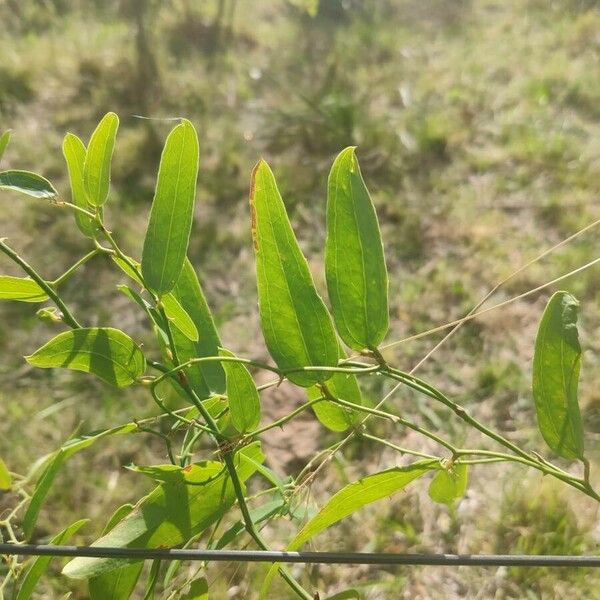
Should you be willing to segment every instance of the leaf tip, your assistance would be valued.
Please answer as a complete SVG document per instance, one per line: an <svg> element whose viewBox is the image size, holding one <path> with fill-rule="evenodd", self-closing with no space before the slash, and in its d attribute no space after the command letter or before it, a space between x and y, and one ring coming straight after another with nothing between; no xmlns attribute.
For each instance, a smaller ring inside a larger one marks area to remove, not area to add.
<svg viewBox="0 0 600 600"><path fill-rule="evenodd" d="M265 160L262 157L256 164L252 170L251 175L249 198L251 225L251 231L255 252L258 252L259 248L257 233L257 221L255 204L256 186L256 180L259 173L266 167L268 170L268 166Z"/></svg>

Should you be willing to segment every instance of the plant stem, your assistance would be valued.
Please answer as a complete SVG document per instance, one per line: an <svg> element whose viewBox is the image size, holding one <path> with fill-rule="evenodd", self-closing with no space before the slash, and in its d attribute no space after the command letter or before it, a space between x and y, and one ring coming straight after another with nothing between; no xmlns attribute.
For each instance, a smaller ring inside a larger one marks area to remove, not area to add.
<svg viewBox="0 0 600 600"><path fill-rule="evenodd" d="M44 280L34 268L30 265L16 252L0 238L0 250L23 269L44 291L48 296L56 305L62 313L64 322L71 327L76 329L81 328L81 326L49 283Z"/></svg>
<svg viewBox="0 0 600 600"><path fill-rule="evenodd" d="M523 460L518 462L522 462L546 474L551 475L578 489L596 500L600 501L600 496L583 480L572 475L549 462L539 460L474 418L462 407L447 397L440 391L421 380L413 376L393 368L389 368L382 373L440 402L450 409L460 418L468 424L486 436L512 451Z"/></svg>
<svg viewBox="0 0 600 600"><path fill-rule="evenodd" d="M294 410L283 417L247 434L246 437L249 438L255 437L271 429L282 426L298 415L317 403L323 401L323 397L322 398L314 399L307 402L298 407Z"/></svg>
<svg viewBox="0 0 600 600"><path fill-rule="evenodd" d="M97 255L102 253L106 253L106 250L101 247L97 247L80 259L59 277L50 283L52 287L56 288L66 281L75 271L87 262Z"/></svg>
<svg viewBox="0 0 600 600"><path fill-rule="evenodd" d="M404 454L411 455L416 457L428 459L442 461L441 457L440 457L401 447L387 440L363 432L359 435L364 438L379 443L388 447L404 455Z"/></svg>
<svg viewBox="0 0 600 600"><path fill-rule="evenodd" d="M173 357L175 368L157 379L152 386L167 375L177 381L199 411L218 446L223 448L227 440L220 431L217 424L203 404L201 400L190 386L184 373L181 379L173 375L183 367L179 363L170 325L161 306L159 310L165 319L166 331ZM233 458L236 449L226 449L222 454L224 462L233 485L237 501L243 517L245 529L262 550L269 550L268 546L262 539L255 526L246 503L241 481L238 476ZM281 566L278 571L294 592L304 600L312 600L312 596Z"/></svg>
<svg viewBox="0 0 600 600"><path fill-rule="evenodd" d="M244 521L245 527L248 533L262 550L268 550L268 547L256 529L245 500L245 496L239 479L235 470L232 454L228 452L223 457L229 473L236 473L236 477L232 477L232 481L238 502ZM300 585L283 567L279 567L279 572L294 591L302 598L306 600L312 600L313 597L305 590Z"/></svg>
<svg viewBox="0 0 600 600"><path fill-rule="evenodd" d="M401 417L381 410L360 405L337 398L327 389L326 385L320 386L329 400L344 407L388 419L395 423L402 425L415 431L434 441L447 449L454 455L456 449L452 444L426 429Z"/></svg>

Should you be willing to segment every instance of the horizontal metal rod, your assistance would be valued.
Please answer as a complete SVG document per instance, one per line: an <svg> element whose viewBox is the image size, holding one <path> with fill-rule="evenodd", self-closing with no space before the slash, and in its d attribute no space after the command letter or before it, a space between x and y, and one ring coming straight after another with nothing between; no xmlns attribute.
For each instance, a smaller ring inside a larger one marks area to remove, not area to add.
<svg viewBox="0 0 600 600"><path fill-rule="evenodd" d="M478 555L432 554L352 553L322 552L290 552L268 551L170 549L151 549L117 548L94 546L68 546L25 544L0 544L0 555L75 557L108 558L119 558L133 560L146 560L150 559L227 562L260 562L346 564L457 566L514 566L537 567L545 566L560 567L600 567L600 556L540 555Z"/></svg>

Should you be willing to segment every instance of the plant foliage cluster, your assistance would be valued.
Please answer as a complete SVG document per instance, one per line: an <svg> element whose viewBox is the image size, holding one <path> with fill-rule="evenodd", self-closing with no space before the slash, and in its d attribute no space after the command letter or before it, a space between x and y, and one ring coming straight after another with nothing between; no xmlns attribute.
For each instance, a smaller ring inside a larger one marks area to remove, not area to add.
<svg viewBox="0 0 600 600"><path fill-rule="evenodd" d="M561 458L581 462L584 474L575 474L514 443L480 421L436 386L387 363L382 353L389 326L387 269L377 215L361 173L354 146L344 149L334 161L328 180L325 258L325 276L330 308L319 294L288 217L273 171L261 159L251 174L249 218L254 246L260 322L272 363L238 356L232 348L224 348L187 250L191 234L199 163L199 140L193 124L184 118L170 133L163 148L141 261L124 253L105 221L104 208L110 196L112 154L119 125L117 114L109 113L100 121L87 144L71 133L64 137L63 152L70 180L71 201L65 200L45 177L28 171L0 171L0 190L21 193L71 210L80 233L89 239L90 251L53 282L46 279L3 239L0 250L24 270L25 277L0 276L0 298L31 303L51 303L37 310L40 319L65 329L25 359L33 367L70 369L88 373L115 387L143 386L161 411L160 417L134 421L67 440L57 451L39 460L26 476L15 475L0 460L0 489L17 491L23 499L1 523L10 542L35 539L36 521L61 465L76 453L108 437L147 431L162 438L169 463L129 467L156 484L149 494L116 509L95 545L132 548L190 546L201 540L208 547L218 549L234 545L244 530L259 548L268 549L260 528L278 518L297 523L297 533L285 544L288 550L299 550L314 537L368 505L398 492L415 480L430 474L429 495L434 502L452 505L466 493L470 467L508 461L518 463L561 481L597 501L600 497L592 488L577 393L581 358L577 327L578 301L564 290L552 295L541 320L535 346L532 387L539 430L551 450ZM151 323L156 339L155 348L144 348L124 331L110 327L86 326L68 307L61 288L83 264L104 255L129 281L117 288ZM373 472L340 488L314 515L296 511L295 495L351 436L362 436L415 458L410 463ZM435 432L386 409L385 399L373 407L363 399L361 380L375 377L388 379L438 403L493 442L497 449L462 448ZM342 437L323 450L296 475L283 479L266 465L260 435L291 420L310 409L324 426ZM122 599L132 596L143 571L143 562L101 558L75 558L62 569L67 578L87 580L91 599ZM146 598L161 588L168 598L203 598L208 591L203 574L174 586L177 562L165 569L156 561L146 580ZM261 392L285 380L306 391L306 402L280 419L265 423L261 415ZM367 434L363 424L369 418L384 419L399 428L408 428L434 442L440 454L425 454ZM17 600L29 599L50 561L39 557L24 566L14 559L1 590L14 589ZM315 591L281 565L272 566L261 592L266 597L271 579L279 574L299 598L312 599ZM65 527L51 542L66 543L86 522L80 520ZM263 369L273 374L273 380L258 387L252 373ZM248 482L252 477L266 482L259 494L249 492ZM0 137L0 159L10 140L8 131ZM214 449L207 455L200 445L209 439ZM177 409L167 397L174 392L180 400Z"/></svg>

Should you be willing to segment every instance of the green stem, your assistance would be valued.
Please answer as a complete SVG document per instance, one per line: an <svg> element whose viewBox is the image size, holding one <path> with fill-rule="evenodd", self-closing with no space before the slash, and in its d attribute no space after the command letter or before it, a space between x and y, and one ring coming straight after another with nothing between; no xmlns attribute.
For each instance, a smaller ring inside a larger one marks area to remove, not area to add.
<svg viewBox="0 0 600 600"><path fill-rule="evenodd" d="M74 329L82 328L81 326L49 283L44 280L33 267L29 264L0 238L0 250L23 269L44 291L48 296L56 305L62 313L64 322Z"/></svg>
<svg viewBox="0 0 600 600"><path fill-rule="evenodd" d="M236 472L232 454L228 452L223 457L229 473L236 473L236 476L231 478L238 502L244 521L245 527L248 533L262 550L268 550L268 547L257 530L249 511L241 484ZM279 567L279 573L290 586L299 596L305 600L312 600L313 596L310 595L283 567Z"/></svg>
<svg viewBox="0 0 600 600"><path fill-rule="evenodd" d="M207 362L230 362L239 363L269 371L285 378L289 373L304 372L325 372L342 373L358 375L365 374L372 374L381 370L380 365L367 365L361 368L318 366L313 366L283 370L263 362L251 359L234 356L208 356L193 358L183 363L179 363L173 368L167 371L163 371L163 375L153 383L157 384L165 378L196 364ZM151 366L156 366L152 363Z"/></svg>
<svg viewBox="0 0 600 600"><path fill-rule="evenodd" d="M447 449L454 455L456 448L447 441L426 429L419 426L414 423L396 415L378 409L360 405L337 398L327 389L326 385L322 385L321 388L329 400L344 407L390 420L395 423L411 429L434 441Z"/></svg>
<svg viewBox="0 0 600 600"><path fill-rule="evenodd" d="M246 437L250 438L255 437L271 429L282 426L299 414L303 412L315 404L324 400L322 397L308 401L283 417L247 434Z"/></svg>
<svg viewBox="0 0 600 600"><path fill-rule="evenodd" d="M234 450L223 451L223 459L234 488L239 507L243 517L246 530L262 550L269 549L256 529L245 500L244 492L234 464L233 456ZM188 384L187 379L184 375L181 379L174 377L199 411L211 432L212 436L219 447L223 447L227 440L220 431L217 424L192 388ZM312 600L312 596L283 568L279 568L279 573L296 593L305 600ZM166 331L173 356L175 367L172 371L178 372L180 367L170 326L162 307L159 309L166 321ZM154 384L168 374L165 374L155 380ZM173 377L174 372L167 375Z"/></svg>
<svg viewBox="0 0 600 600"><path fill-rule="evenodd" d="M499 444L507 448L523 460L517 462L522 462L546 474L551 475L578 489L596 500L600 501L600 496L583 480L572 475L549 462L536 460L536 458L474 418L462 407L447 397L440 391L421 380L413 376L393 368L388 368L383 374L403 383L412 388L443 404L450 409L465 422Z"/></svg>
<svg viewBox="0 0 600 600"><path fill-rule="evenodd" d="M97 255L101 253L106 253L106 250L101 247L97 247L80 259L59 277L49 284L55 288L56 288L66 281L74 272L87 262Z"/></svg>
<svg viewBox="0 0 600 600"><path fill-rule="evenodd" d="M387 440L363 432L359 435L362 437L386 446L404 455L404 454L411 455L416 457L434 460L442 460L441 457L436 456L405 448L392 443Z"/></svg>

